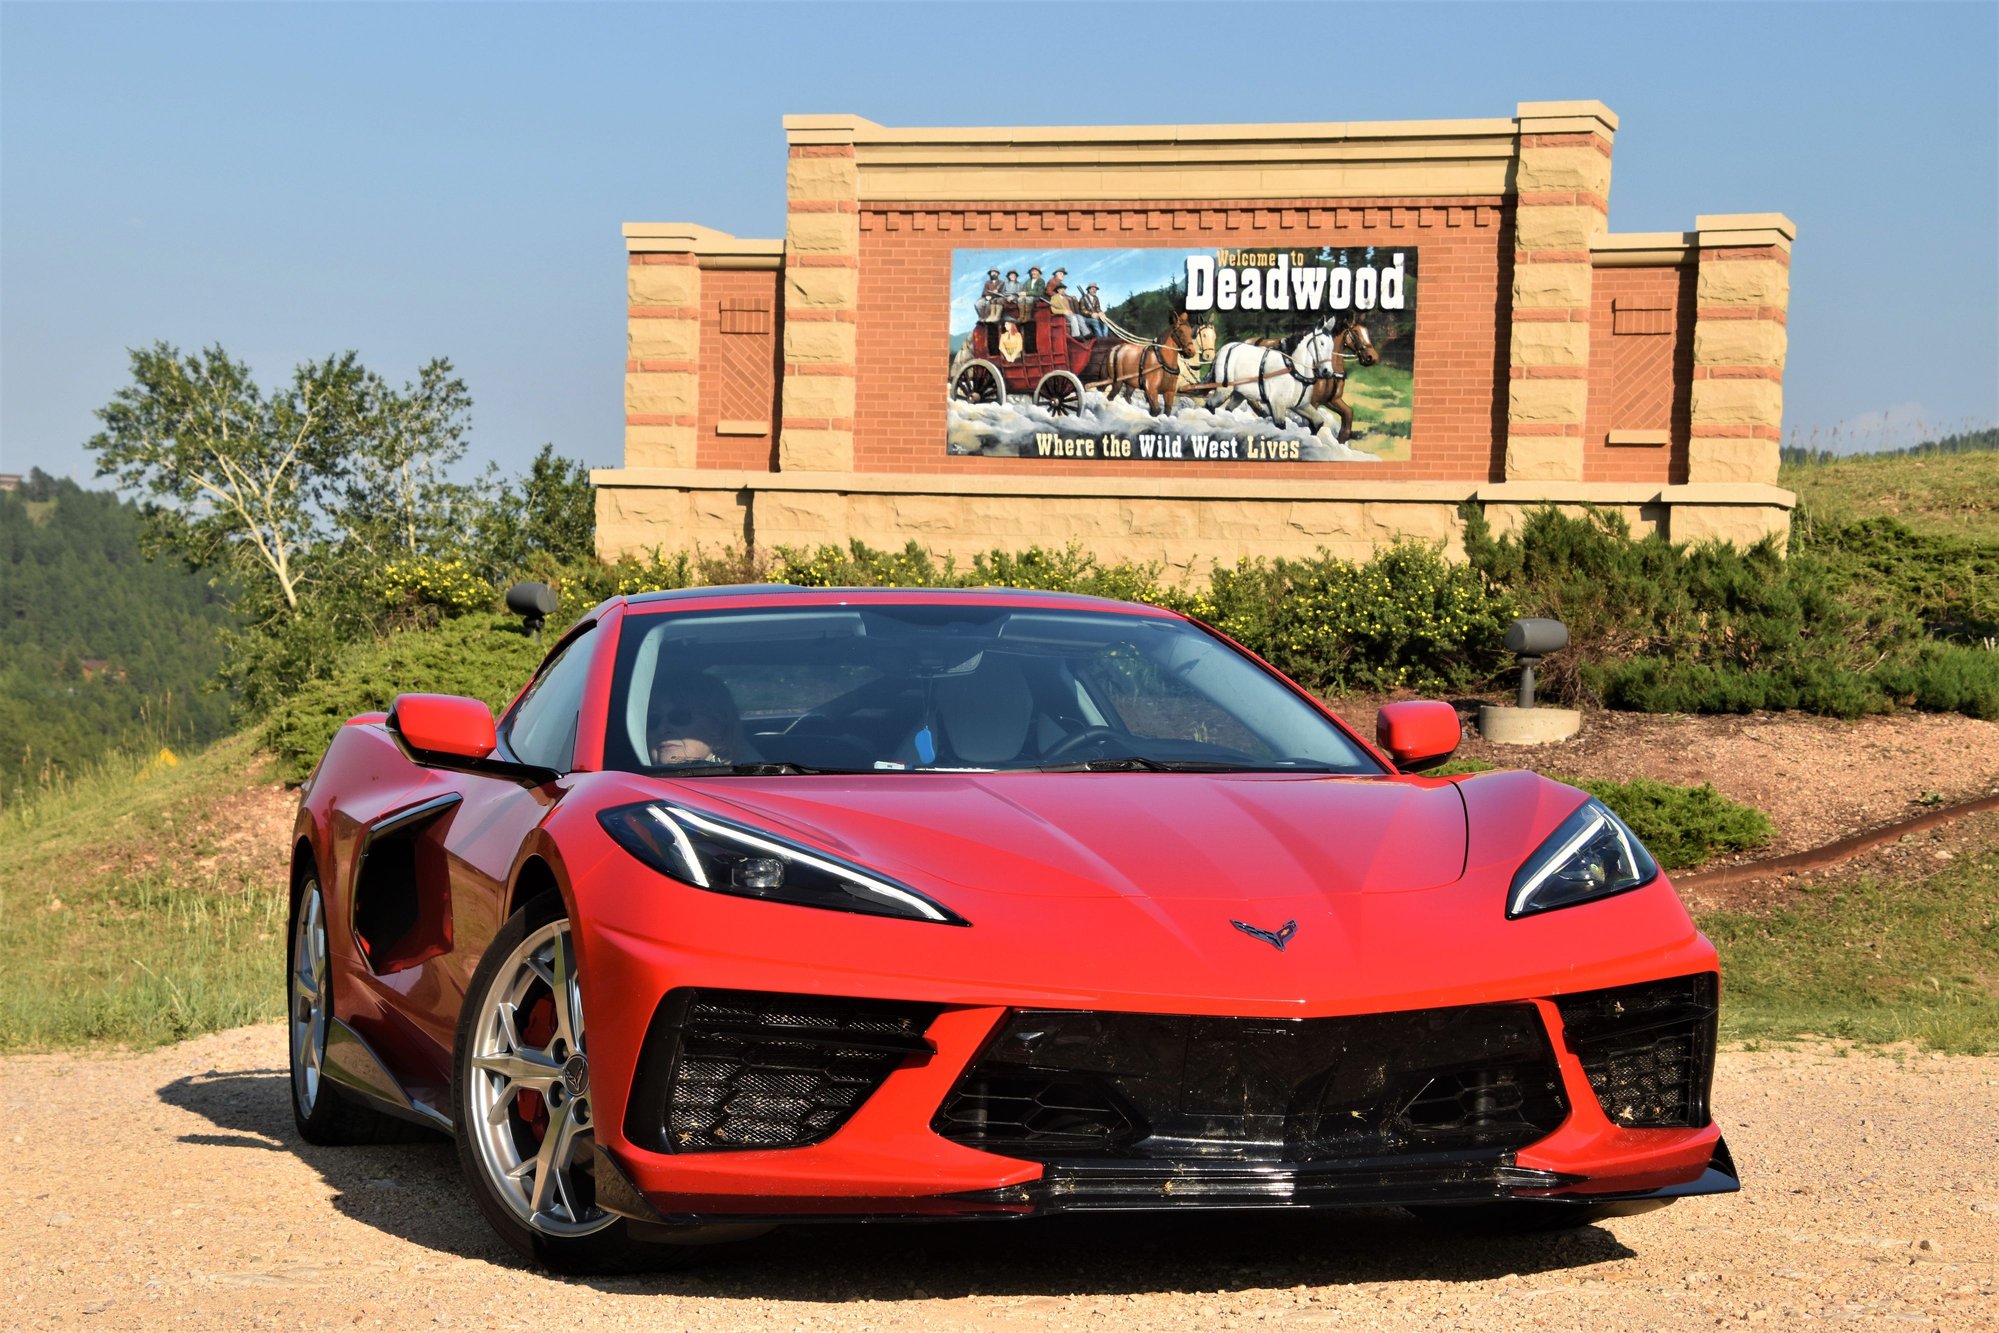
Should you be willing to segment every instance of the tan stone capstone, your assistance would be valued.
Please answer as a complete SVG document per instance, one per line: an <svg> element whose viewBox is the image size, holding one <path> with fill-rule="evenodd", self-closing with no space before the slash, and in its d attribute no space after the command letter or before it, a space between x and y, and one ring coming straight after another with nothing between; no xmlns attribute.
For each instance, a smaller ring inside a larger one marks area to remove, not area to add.
<svg viewBox="0 0 1999 1333"><path fill-rule="evenodd" d="M638 264L628 266L628 301L631 305L657 307L689 307L698 305L700 297L700 271L691 265L679 264Z"/></svg>
<svg viewBox="0 0 1999 1333"><path fill-rule="evenodd" d="M1782 425L1782 386L1779 382L1763 379L1708 379L1695 381L1692 386L1691 417L1694 424L1742 424L1775 427Z"/></svg>

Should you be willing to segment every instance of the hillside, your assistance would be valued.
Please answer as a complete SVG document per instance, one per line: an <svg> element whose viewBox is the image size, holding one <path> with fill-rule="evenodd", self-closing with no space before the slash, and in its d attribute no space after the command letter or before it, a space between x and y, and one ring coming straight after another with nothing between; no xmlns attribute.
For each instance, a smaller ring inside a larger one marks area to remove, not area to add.
<svg viewBox="0 0 1999 1333"><path fill-rule="evenodd" d="M1787 464L1780 473L1779 484L1798 493L1807 513L1842 520L1880 516L1896 518L1918 532L1999 546L1999 449L1980 452L1907 456L1854 457L1835 461Z"/></svg>
<svg viewBox="0 0 1999 1333"><path fill-rule="evenodd" d="M61 774L77 772L112 750L200 747L224 733L229 721L230 701L208 688L222 660L221 631L230 619L219 592L206 576L145 558L141 551L143 517L131 502L35 471L17 491L0 492L0 718L0 802Z"/></svg>

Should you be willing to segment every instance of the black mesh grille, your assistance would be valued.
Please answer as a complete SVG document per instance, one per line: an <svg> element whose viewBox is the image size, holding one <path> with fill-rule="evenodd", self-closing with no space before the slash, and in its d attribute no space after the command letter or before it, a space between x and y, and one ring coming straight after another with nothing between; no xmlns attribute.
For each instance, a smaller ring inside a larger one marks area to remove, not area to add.
<svg viewBox="0 0 1999 1333"><path fill-rule="evenodd" d="M942 1136L976 1148L1039 1160L1092 1156L1188 1158L1206 1156L1299 1162L1522 1146L1548 1134L1566 1115L1558 1068L1538 1012L1529 1005L1495 1005L1311 1020L1263 1020L1035 1010L1014 1012L942 1105L932 1125Z"/></svg>
<svg viewBox="0 0 1999 1333"><path fill-rule="evenodd" d="M685 990L668 994L649 1028L626 1120L626 1137L643 1146L679 1153L805 1146L830 1137L904 1059L933 1052L923 1033L939 1012L938 1007L868 1000L737 991Z"/></svg>
<svg viewBox="0 0 1999 1333"><path fill-rule="evenodd" d="M1558 998L1568 1044L1579 1058L1607 1117L1617 1124L1634 1127L1702 1127L1709 1122L1708 1104L1716 1039L1717 976L1707 973L1633 986L1589 992Z"/></svg>

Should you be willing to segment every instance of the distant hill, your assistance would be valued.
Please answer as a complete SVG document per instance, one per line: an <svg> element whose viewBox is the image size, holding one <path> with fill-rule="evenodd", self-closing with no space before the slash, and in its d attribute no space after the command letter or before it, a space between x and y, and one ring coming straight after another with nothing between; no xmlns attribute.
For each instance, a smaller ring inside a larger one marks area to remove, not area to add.
<svg viewBox="0 0 1999 1333"><path fill-rule="evenodd" d="M206 690L223 658L220 632L230 621L221 597L206 576L141 555L142 517L131 502L34 471L13 491L0 491L0 796L87 765L112 749L149 750L205 744L225 733L231 709L227 697Z"/></svg>

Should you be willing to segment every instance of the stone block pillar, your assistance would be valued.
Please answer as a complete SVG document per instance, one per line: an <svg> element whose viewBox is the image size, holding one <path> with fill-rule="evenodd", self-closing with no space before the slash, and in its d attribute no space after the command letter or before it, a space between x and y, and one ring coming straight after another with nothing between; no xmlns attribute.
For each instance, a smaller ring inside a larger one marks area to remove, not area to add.
<svg viewBox="0 0 1999 1333"><path fill-rule="evenodd" d="M788 116L787 222L784 256L783 374L778 459L779 471L849 471L853 470L859 267L858 173L851 117Z"/></svg>
<svg viewBox="0 0 1999 1333"><path fill-rule="evenodd" d="M701 276L697 256L701 228L686 228L684 233L628 227L628 343L625 392L625 466L630 467L690 467L694 465L700 324Z"/></svg>
<svg viewBox="0 0 1999 1333"><path fill-rule="evenodd" d="M1612 146L1618 118L1601 102L1521 103L1518 108L1514 270L1511 303L1505 479L1574 482L1582 481L1584 432L1588 396L1592 267L1589 247L1592 239L1606 232Z"/></svg>
<svg viewBox="0 0 1999 1333"><path fill-rule="evenodd" d="M1695 220L1698 256L1688 472L1689 483L1776 483L1778 476L1782 410L1782 380L1787 351L1788 272L1795 225L1782 214L1702 215Z"/></svg>

